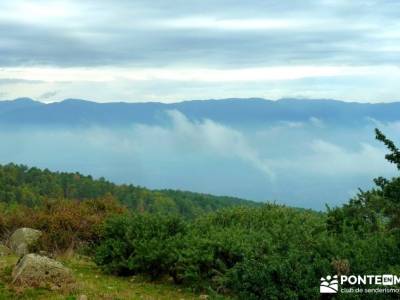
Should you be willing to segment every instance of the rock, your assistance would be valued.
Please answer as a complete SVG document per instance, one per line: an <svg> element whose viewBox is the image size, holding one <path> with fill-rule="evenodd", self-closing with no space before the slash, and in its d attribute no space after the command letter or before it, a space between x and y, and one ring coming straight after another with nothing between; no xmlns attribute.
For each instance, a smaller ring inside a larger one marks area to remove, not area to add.
<svg viewBox="0 0 400 300"><path fill-rule="evenodd" d="M78 298L78 300L88 300L88 297L85 295L80 295Z"/></svg>
<svg viewBox="0 0 400 300"><path fill-rule="evenodd" d="M10 240L10 245L12 250L18 255L23 255L28 254L30 249L29 248L35 244L38 240L42 234L42 232L41 231L29 228L21 228L19 229L18 229L11 235Z"/></svg>
<svg viewBox="0 0 400 300"><path fill-rule="evenodd" d="M205 300L209 298L209 296L205 294L203 294L199 296L199 299Z"/></svg>
<svg viewBox="0 0 400 300"><path fill-rule="evenodd" d="M37 253L42 256L50 257L49 253L46 251L41 250Z"/></svg>
<svg viewBox="0 0 400 300"><path fill-rule="evenodd" d="M28 254L23 256L14 268L12 274L13 284L18 284L18 286L48 288L54 290L54 289L65 288L74 282L71 271L59 262L50 258L34 254Z"/></svg>

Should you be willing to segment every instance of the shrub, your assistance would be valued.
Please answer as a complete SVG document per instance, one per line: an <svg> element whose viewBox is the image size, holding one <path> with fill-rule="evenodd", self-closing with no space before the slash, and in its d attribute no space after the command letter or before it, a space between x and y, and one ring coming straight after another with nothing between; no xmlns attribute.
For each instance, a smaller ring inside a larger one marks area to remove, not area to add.
<svg viewBox="0 0 400 300"><path fill-rule="evenodd" d="M44 233L41 237L37 246L49 252L62 252L68 249L72 249L83 244L93 244L98 241L100 232L101 224L109 217L115 214L123 213L125 210L120 204L109 195L100 199L83 201L63 200L49 200L43 201L42 205L32 208L21 205L7 205L3 204L0 208L0 227L3 237L5 237L20 227L29 227L40 230Z"/></svg>
<svg viewBox="0 0 400 300"><path fill-rule="evenodd" d="M155 278L170 274L176 283L183 284L200 289L210 289L224 293L233 292L247 298L261 299L267 294L281 297L290 290L294 293L301 291L304 296L315 295L315 281L329 269L334 255L325 249L326 240L321 237L321 243L314 242L327 231L314 230L322 226L324 220L320 214L300 211L279 206L268 205L263 208L242 208L230 209L202 217L194 221L188 221L175 217L166 217L147 215L138 215L118 217L108 220L105 224L100 244L96 251L96 262L108 271L122 275L145 274ZM305 278L301 278L301 274L306 274Z"/></svg>
<svg viewBox="0 0 400 300"><path fill-rule="evenodd" d="M44 205L45 208L37 211L34 222L34 228L41 230L45 233L40 240L41 246L49 251L62 251L68 248L75 248L75 246L83 244L93 244L97 242L99 238L101 224L109 217L113 215L122 213L124 210L111 196L100 199L83 201L81 202L64 200Z"/></svg>
<svg viewBox="0 0 400 300"><path fill-rule="evenodd" d="M17 229L21 227L29 227L32 221L33 210L23 205L15 204L8 204L0 202L0 233L1 237L5 240Z"/></svg>
<svg viewBox="0 0 400 300"><path fill-rule="evenodd" d="M234 208L207 215L191 221L173 217L150 215L128 215L115 217L105 223L102 233L102 238L96 251L96 262L108 271L122 275L143 274L155 278L170 275L177 284L183 284L196 289L232 294L241 299L313 299L319 296L319 279L324 276L337 273L366 274L383 273L388 270L400 270L400 263L394 254L397 248L395 235L386 231L376 230L361 235L351 226L343 227L340 233L327 230L327 215L325 214L273 205L267 205L261 208Z"/></svg>
<svg viewBox="0 0 400 300"><path fill-rule="evenodd" d="M184 221L180 217L143 214L134 214L109 219L105 224L103 230L103 239L96 251L95 262L106 270L110 272L122 275L127 275L141 273L149 275L153 280L163 275L168 274L169 268L176 256L176 250L173 246L174 239L179 239L186 229Z"/></svg>

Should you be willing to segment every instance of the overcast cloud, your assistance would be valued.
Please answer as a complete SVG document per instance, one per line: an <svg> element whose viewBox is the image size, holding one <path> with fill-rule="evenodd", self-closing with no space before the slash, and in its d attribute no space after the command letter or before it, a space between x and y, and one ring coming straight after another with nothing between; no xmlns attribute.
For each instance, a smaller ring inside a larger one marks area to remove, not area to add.
<svg viewBox="0 0 400 300"><path fill-rule="evenodd" d="M130 101L156 100L170 102L174 100L233 97L255 97L277 98L290 96L335 98L339 99L376 102L399 100L399 91L397 87L400 77L400 2L392 0L371 1L326 0L272 1L207 0L199 1L178 0L130 1L96 1L2 0L0 4L0 97L4 99L27 96L46 101L60 100L68 97L85 98L101 101L125 100Z"/></svg>

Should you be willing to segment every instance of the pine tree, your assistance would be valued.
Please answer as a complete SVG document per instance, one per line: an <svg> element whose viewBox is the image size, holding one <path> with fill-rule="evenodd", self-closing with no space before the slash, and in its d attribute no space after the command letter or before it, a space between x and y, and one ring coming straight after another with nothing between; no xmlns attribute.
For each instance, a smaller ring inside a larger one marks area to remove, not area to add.
<svg viewBox="0 0 400 300"><path fill-rule="evenodd" d="M395 146L394 142L387 138L380 130L376 128L375 131L376 135L376 139L384 143L391 153L385 155L385 158L390 162L396 165L399 170L400 170L400 153L399 149Z"/></svg>

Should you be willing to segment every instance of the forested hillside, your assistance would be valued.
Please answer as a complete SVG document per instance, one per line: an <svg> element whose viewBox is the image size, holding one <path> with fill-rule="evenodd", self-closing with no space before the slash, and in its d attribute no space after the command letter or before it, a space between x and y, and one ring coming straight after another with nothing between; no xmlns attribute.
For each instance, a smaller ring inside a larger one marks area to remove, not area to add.
<svg viewBox="0 0 400 300"><path fill-rule="evenodd" d="M15 203L32 207L39 205L45 200L67 199L74 200L83 200L103 198L106 196L111 196L129 208L141 212L152 212L180 214L186 217L193 217L206 212L210 212L225 207L236 205L258 205L254 202L231 197L215 196L204 194L181 191L167 190L154 191L146 188L129 185L118 185L108 181L103 178L97 179L77 173L53 172L47 170L42 170L34 167L30 168L22 165L9 164L4 166L0 165L0 202L9 203Z"/></svg>

